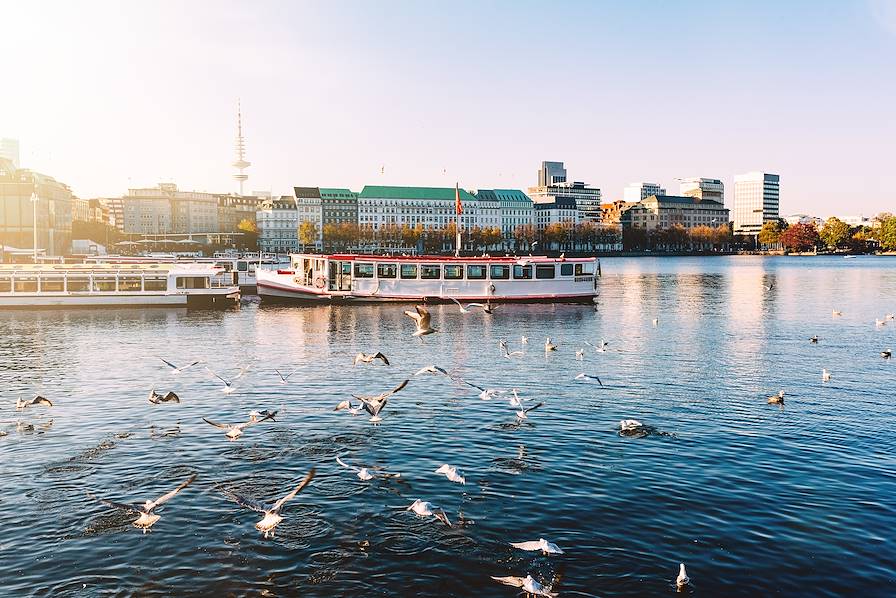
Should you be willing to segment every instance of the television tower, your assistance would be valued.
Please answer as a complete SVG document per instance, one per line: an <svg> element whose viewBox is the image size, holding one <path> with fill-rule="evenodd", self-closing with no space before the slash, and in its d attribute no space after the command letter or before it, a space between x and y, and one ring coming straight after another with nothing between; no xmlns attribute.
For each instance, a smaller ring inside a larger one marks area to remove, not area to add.
<svg viewBox="0 0 896 598"><path fill-rule="evenodd" d="M236 152L236 160L231 164L239 171L233 174L233 178L239 182L239 192L241 196L244 194L244 182L248 179L248 175L243 171L252 164L245 160L245 142L242 134L241 119L241 108L239 98L238 100L237 129L237 134L235 146Z"/></svg>

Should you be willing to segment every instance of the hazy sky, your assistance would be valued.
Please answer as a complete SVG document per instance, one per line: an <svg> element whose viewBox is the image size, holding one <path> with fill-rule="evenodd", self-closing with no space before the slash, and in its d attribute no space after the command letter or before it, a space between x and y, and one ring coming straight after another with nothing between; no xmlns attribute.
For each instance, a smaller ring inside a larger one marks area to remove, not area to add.
<svg viewBox="0 0 896 598"><path fill-rule="evenodd" d="M21 139L23 165L64 180L80 197L119 196L129 187L174 180L181 188L222 192L237 189L231 178L237 97L242 98L250 177L246 188L288 193L293 185L345 186L358 191L365 184L454 185L470 188L525 188L533 184L541 160L565 160L570 177L601 187L606 200L620 199L628 181L656 181L677 193L675 177L700 176L723 178L730 207L734 174L760 169L782 175L782 213L868 215L896 206L896 0L699 2L276 2L56 2L0 0L0 136Z"/></svg>

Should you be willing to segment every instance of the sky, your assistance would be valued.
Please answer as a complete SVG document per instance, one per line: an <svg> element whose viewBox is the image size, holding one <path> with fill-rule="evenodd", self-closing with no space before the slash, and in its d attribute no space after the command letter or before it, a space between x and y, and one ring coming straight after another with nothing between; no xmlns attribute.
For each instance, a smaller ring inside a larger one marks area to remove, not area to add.
<svg viewBox="0 0 896 598"><path fill-rule="evenodd" d="M570 178L601 187L605 201L621 199L624 186L633 181L659 182L676 194L678 177L700 176L723 179L730 208L735 174L756 170L781 174L781 214L867 215L896 209L896 0L539 2L507 1L153 2L0 0L0 136L20 139L22 164L69 184L80 198L121 196L130 188L174 181L182 189L228 192L238 189L232 178L237 99L242 105L249 178L245 189L288 194L293 186L347 187L359 191L366 184L518 188L533 186L541 160L565 161Z"/></svg>

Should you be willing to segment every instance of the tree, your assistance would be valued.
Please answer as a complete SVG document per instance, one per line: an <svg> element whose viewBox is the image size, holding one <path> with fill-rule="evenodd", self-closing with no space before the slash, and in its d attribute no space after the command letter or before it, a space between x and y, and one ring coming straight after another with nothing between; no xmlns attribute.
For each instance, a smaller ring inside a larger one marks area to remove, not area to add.
<svg viewBox="0 0 896 598"><path fill-rule="evenodd" d="M851 231L849 225L835 217L830 217L825 223L819 234L822 241L829 247L835 249L844 245L849 241Z"/></svg>
<svg viewBox="0 0 896 598"><path fill-rule="evenodd" d="M255 222L247 219L242 219L237 226L238 231L243 233L237 240L237 244L244 249L251 251L258 251L258 228Z"/></svg>
<svg viewBox="0 0 896 598"><path fill-rule="evenodd" d="M299 226L298 230L299 242L306 246L316 244L318 240L318 227L313 221L303 221Z"/></svg>
<svg viewBox="0 0 896 598"><path fill-rule="evenodd" d="M763 224L757 238L759 243L765 246L774 246L781 242L781 236L787 227L780 222L782 221L771 221Z"/></svg>
<svg viewBox="0 0 896 598"><path fill-rule="evenodd" d="M878 215L875 219L878 224L876 235L882 249L889 251L896 250L896 217L889 213L883 213Z"/></svg>
<svg viewBox="0 0 896 598"><path fill-rule="evenodd" d="M516 244L517 249L522 249L524 245L526 250L531 250L532 243L534 243L537 237L537 233L535 227L530 224L525 224L521 225L517 225L513 232L513 238Z"/></svg>
<svg viewBox="0 0 896 598"><path fill-rule="evenodd" d="M787 249L791 251L803 252L808 251L815 247L819 240L819 236L814 224L804 224L798 223L788 227L780 236L780 243Z"/></svg>

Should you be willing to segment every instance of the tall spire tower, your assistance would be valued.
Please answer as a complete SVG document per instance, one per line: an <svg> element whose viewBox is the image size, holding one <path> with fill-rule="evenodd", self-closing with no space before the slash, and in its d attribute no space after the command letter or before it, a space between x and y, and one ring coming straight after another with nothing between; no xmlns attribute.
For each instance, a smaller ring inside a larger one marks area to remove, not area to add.
<svg viewBox="0 0 896 598"><path fill-rule="evenodd" d="M245 144L242 132L241 119L241 106L238 98L237 130L237 134L235 146L236 152L236 159L231 165L239 171L233 174L234 179L239 182L239 191L240 195L244 195L244 182L248 179L248 175L243 171L252 164L245 160Z"/></svg>

